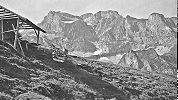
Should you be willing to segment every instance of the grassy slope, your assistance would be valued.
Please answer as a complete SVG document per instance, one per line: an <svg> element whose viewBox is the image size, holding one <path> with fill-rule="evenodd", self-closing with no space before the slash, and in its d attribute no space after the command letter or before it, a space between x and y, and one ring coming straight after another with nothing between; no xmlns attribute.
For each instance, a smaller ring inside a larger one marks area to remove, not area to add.
<svg viewBox="0 0 178 100"><path fill-rule="evenodd" d="M114 85L120 89L126 90L130 94L132 99L135 100L176 100L177 96L177 78L173 76L169 76L164 74L159 74L155 73L145 72L138 70L130 68L119 66L117 66L113 64L97 62L98 61L92 61L77 57L73 57L70 59L74 59L71 61L76 61L73 63L77 63L79 67L91 73L99 76L104 80Z"/></svg>
<svg viewBox="0 0 178 100"><path fill-rule="evenodd" d="M63 63L57 62L50 59L43 59L42 61L29 59L20 55L11 47L4 42L0 41L0 100L10 100L10 98L20 99L31 98L44 98L48 100L52 99L53 100L69 99L91 100L98 98L114 98L118 100L175 100L177 96L177 87L176 77L167 76L160 74L145 72L133 69L100 62L92 61L77 57L69 57L67 61Z"/></svg>
<svg viewBox="0 0 178 100"><path fill-rule="evenodd" d="M34 60L24 57L20 55L9 45L1 41L0 42L0 100L9 100L13 98L17 99L15 100L21 99L26 100L27 98L34 99L44 98L47 100L58 100L65 99L74 100L78 99L83 100L91 100L95 98L102 98L107 95L111 96L108 98L116 97L120 99L121 100L127 100L124 91L121 91L111 84L102 80L97 76L91 74L83 70L78 69L74 64L70 62L66 62L63 64L49 59L44 61Z"/></svg>
<svg viewBox="0 0 178 100"><path fill-rule="evenodd" d="M89 98L88 96L97 95L97 92L90 88L86 85L81 83L76 82L73 78L65 73L66 72L60 69L56 70L55 70L46 65L43 64L36 60L25 60L26 58L19 57L16 53L12 53L10 49L5 47L5 46L0 45L0 91L1 97L0 95L0 100L6 98L13 98L21 94L30 92L30 94L34 93L38 93L35 95L42 95L46 97L48 97L54 100L58 100L64 98L76 99Z"/></svg>

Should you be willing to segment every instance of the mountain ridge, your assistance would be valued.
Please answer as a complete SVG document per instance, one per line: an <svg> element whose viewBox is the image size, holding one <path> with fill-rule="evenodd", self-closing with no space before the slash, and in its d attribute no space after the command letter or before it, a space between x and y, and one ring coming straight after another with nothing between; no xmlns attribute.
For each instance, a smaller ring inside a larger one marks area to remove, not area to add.
<svg viewBox="0 0 178 100"><path fill-rule="evenodd" d="M45 25L43 25L43 21L45 21L45 19L39 24L38 25L43 28L47 30L53 30L51 31L61 32L57 34L59 34L66 31L65 28L63 29L60 27L69 27L64 25L67 24L71 24L76 21L79 23L73 25L77 27L77 29L72 30L71 29L72 33L78 31L76 30L81 28L80 23L84 26L85 22L88 26L91 26L91 28L85 27L80 30L85 30L92 31L86 34L96 34L94 36L94 37L98 37L99 39L100 40L94 39L95 43L97 40L98 45L103 45L98 47L104 51L109 52L116 52L111 50L113 46L117 46L121 44L117 44L120 39L122 40L126 38L128 38L132 39L137 38L137 41L133 41L139 45L142 44L141 41L143 41L145 45L155 44L152 42L160 42L162 41L160 39L156 39L157 41L154 38L150 40L152 41L146 40L150 38L148 37L143 36L148 34L142 34L144 33L148 33L156 31L158 29L151 29L151 25L158 25L159 28L163 29L159 31L169 31L169 28L171 32L162 32L164 33L168 33L167 35L174 37L170 35L176 35L175 33L177 30L175 28L177 24L175 24L175 17L169 18L165 18L164 15L156 13L152 13L148 18L149 19L137 19L130 16L129 15L125 18L118 14L118 13L119 12L110 10L108 11L100 11L94 14L90 13L84 14L80 16L72 16L73 20L72 21L74 22L70 23L60 22L60 20L63 21L60 16L67 18L67 19L71 19L72 18L67 15L60 12L52 12L47 13L50 15L47 16L51 16L50 14L54 14L54 18L53 16L49 21L53 19L53 23L49 24L46 24L49 26L50 24L51 28L52 29L45 28ZM137 35L137 31L143 33L141 34L142 36ZM87 33L85 32L79 32L77 33L85 34ZM137 49L139 48L132 44L130 45L133 46ZM138 37L142 37L141 38L140 42L139 41ZM79 19L81 21L82 20L83 22L78 22ZM167 30L163 30L166 26ZM56 18L55 16L60 15ZM131 21L128 23L129 19ZM103 26L104 24L108 26ZM138 27L139 29L141 31L138 31ZM156 36L160 34L155 34ZM152 19L152 17L154 18L156 19ZM103 47L101 46L106 45ZM131 29L128 28L132 27L131 28ZM54 23L57 22L56 24ZM76 35L79 36L81 35ZM125 35L130 35L128 36Z"/></svg>
<svg viewBox="0 0 178 100"><path fill-rule="evenodd" d="M171 59L177 59L177 17L166 18L163 14L155 13L150 14L147 19L140 19L127 15L125 18L116 11L109 10L107 11L100 11L96 13L88 13L77 16L62 12L50 11L38 25L42 28L47 31L47 34L41 34L40 40L40 44L47 47L52 43L56 46L62 49L67 48L70 54L88 58L91 59L102 61L103 57L109 60L108 62L113 62L111 63L117 64L121 60L123 55L127 55L130 51L143 52L149 52L149 48L154 49L159 58L157 62L147 61L150 59L146 59L141 63L149 63L145 65L152 65L151 62L155 65L159 66L159 68L163 68L161 61L166 61L167 65L163 65L169 67L173 65L168 61ZM22 37L33 42L36 40L35 35L29 35L29 33L33 34L35 33L27 31ZM167 60L161 58L159 57L164 56ZM173 64L174 68L178 64ZM136 67L141 69L141 66ZM171 73L175 73L173 70ZM162 72L161 70L157 72ZM50 41L46 40L49 39Z"/></svg>

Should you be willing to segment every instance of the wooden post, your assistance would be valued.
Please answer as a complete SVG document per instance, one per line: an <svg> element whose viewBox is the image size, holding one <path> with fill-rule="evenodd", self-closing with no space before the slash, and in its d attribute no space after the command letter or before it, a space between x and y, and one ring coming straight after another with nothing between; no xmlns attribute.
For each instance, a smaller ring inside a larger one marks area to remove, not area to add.
<svg viewBox="0 0 178 100"><path fill-rule="evenodd" d="M1 32L2 38L1 36L3 42L4 39L4 37L3 33L4 35L3 30L3 18L1 21L1 25L2 31Z"/></svg>
<svg viewBox="0 0 178 100"><path fill-rule="evenodd" d="M20 40L18 38L17 41L19 45L23 56L25 56L23 49L20 43Z"/></svg>
<svg viewBox="0 0 178 100"><path fill-rule="evenodd" d="M19 29L19 17L17 20L17 27L16 28L17 30L15 32L15 28L13 24L12 24L15 34L14 47L14 48L18 49L16 48L17 44L17 41Z"/></svg>
<svg viewBox="0 0 178 100"><path fill-rule="evenodd" d="M39 37L40 31L38 29L37 40L37 44L39 44Z"/></svg>
<svg viewBox="0 0 178 100"><path fill-rule="evenodd" d="M25 56L24 53L23 49L20 43L19 36L18 38L19 34L19 21L20 21L18 17L17 21L17 25L16 29L12 23L12 26L15 33L14 47L17 51L17 42L20 47L20 50L23 56ZM18 52L19 52L19 51L18 50Z"/></svg>
<svg viewBox="0 0 178 100"><path fill-rule="evenodd" d="M39 29L37 33L36 29L34 29L35 33L37 37L37 40L36 42L38 45L39 41Z"/></svg>
<svg viewBox="0 0 178 100"><path fill-rule="evenodd" d="M37 33L35 28L34 31L37 37Z"/></svg>

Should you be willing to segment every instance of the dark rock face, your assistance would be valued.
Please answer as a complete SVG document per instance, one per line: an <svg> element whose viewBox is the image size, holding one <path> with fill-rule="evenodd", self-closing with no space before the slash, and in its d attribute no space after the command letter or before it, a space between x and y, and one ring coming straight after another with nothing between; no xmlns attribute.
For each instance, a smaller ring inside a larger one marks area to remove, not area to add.
<svg viewBox="0 0 178 100"><path fill-rule="evenodd" d="M146 24L149 29L147 30L150 31L151 31L152 38L153 36L154 38L153 37L152 40L154 43L158 43L158 45L164 45L169 47L172 43L173 44L176 37L174 36L178 33L175 33L175 32L170 25L166 23L166 20L164 16L160 14L158 14L154 13L150 15L148 20Z"/></svg>
<svg viewBox="0 0 178 100"><path fill-rule="evenodd" d="M104 12L99 12L95 14L96 18L98 21L98 22L97 26L95 30L99 38L99 39L98 43L100 47L104 52L105 49L106 53L114 53L120 51L118 50L116 51L114 47L118 47L124 45L124 42L126 42L127 38L125 40L126 34L124 25L125 23L125 18L120 15L115 11L102 11Z"/></svg>
<svg viewBox="0 0 178 100"><path fill-rule="evenodd" d="M117 53L122 51L119 48L124 45L125 47L128 38L127 38L125 29L124 24L125 26L125 18L120 15L119 15L117 11L113 11L109 10L110 11L99 11L99 12L95 14L90 14L92 13L85 14L81 16L82 18L87 24L92 26L92 27L95 31L99 39L97 42L97 44L98 48L102 49L103 53Z"/></svg>
<svg viewBox="0 0 178 100"><path fill-rule="evenodd" d="M130 42L132 46L132 49L141 50L145 48L145 44L143 40L144 40L144 38L142 34L143 34L145 29L146 29L146 21L148 20L144 19L137 19L130 16L126 16L125 26L127 35L130 39Z"/></svg>
<svg viewBox="0 0 178 100"><path fill-rule="evenodd" d="M132 41L133 39L133 47L135 47L134 49L139 50L142 48L138 48L140 47L144 48L143 49L149 47L155 47L161 45L163 45L169 47L170 47L177 43L175 41L177 40L175 27L176 27L174 23L171 18L167 18L167 19L161 14L154 13L150 15L148 19L136 19L129 16L126 17L126 30L129 36L129 38L130 36Z"/></svg>
<svg viewBox="0 0 178 100"><path fill-rule="evenodd" d="M97 49L96 48L92 42L94 42L98 40L97 36L91 26L87 25L84 21L79 18L79 17L71 15L66 13L58 12L50 12L39 25L40 26L46 30L51 34L55 36L49 38L53 41L58 44L63 44L61 45L73 51L93 52Z"/></svg>

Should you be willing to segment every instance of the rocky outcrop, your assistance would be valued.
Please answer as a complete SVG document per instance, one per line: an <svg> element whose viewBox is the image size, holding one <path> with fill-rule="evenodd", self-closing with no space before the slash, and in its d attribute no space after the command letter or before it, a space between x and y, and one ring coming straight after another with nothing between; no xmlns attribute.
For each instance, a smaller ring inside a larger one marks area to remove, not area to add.
<svg viewBox="0 0 178 100"><path fill-rule="evenodd" d="M150 47L156 47L162 45L169 48L175 44L176 44L177 37L176 36L176 32L175 28L176 26L172 20L171 18L165 18L164 15L156 13L152 13L149 17L148 19L136 19L132 17L128 16L126 18L126 32L131 38L133 44L135 44L131 46L135 47L133 49L137 50L141 50Z"/></svg>
<svg viewBox="0 0 178 100"><path fill-rule="evenodd" d="M105 50L107 51L104 53L114 53L119 52L119 49L117 51L115 47L119 48L123 45L125 45L125 43L127 40L126 33L124 25L125 25L125 18L120 15L115 11L101 11L95 14L95 15L98 22L98 23L95 29L97 36L98 34L99 39L98 43L100 48L104 51Z"/></svg>
<svg viewBox="0 0 178 100"><path fill-rule="evenodd" d="M99 39L97 42L98 46L102 51L102 53L120 53L122 52L121 47L124 46L131 46L125 42L129 41L125 30L125 18L123 16L119 15L117 11L108 10L110 11L108 11L100 11L95 14L90 14L92 13L85 14L81 16L82 18L87 24L92 26L96 33Z"/></svg>
<svg viewBox="0 0 178 100"><path fill-rule="evenodd" d="M136 51L131 51L125 54L121 59L119 63L119 65L127 67L130 67L142 70L147 71L153 72L166 74L176 76L177 72L176 73L177 66L177 62L176 58L172 55L170 54L158 55L156 51L152 48L149 48L151 49Z"/></svg>

